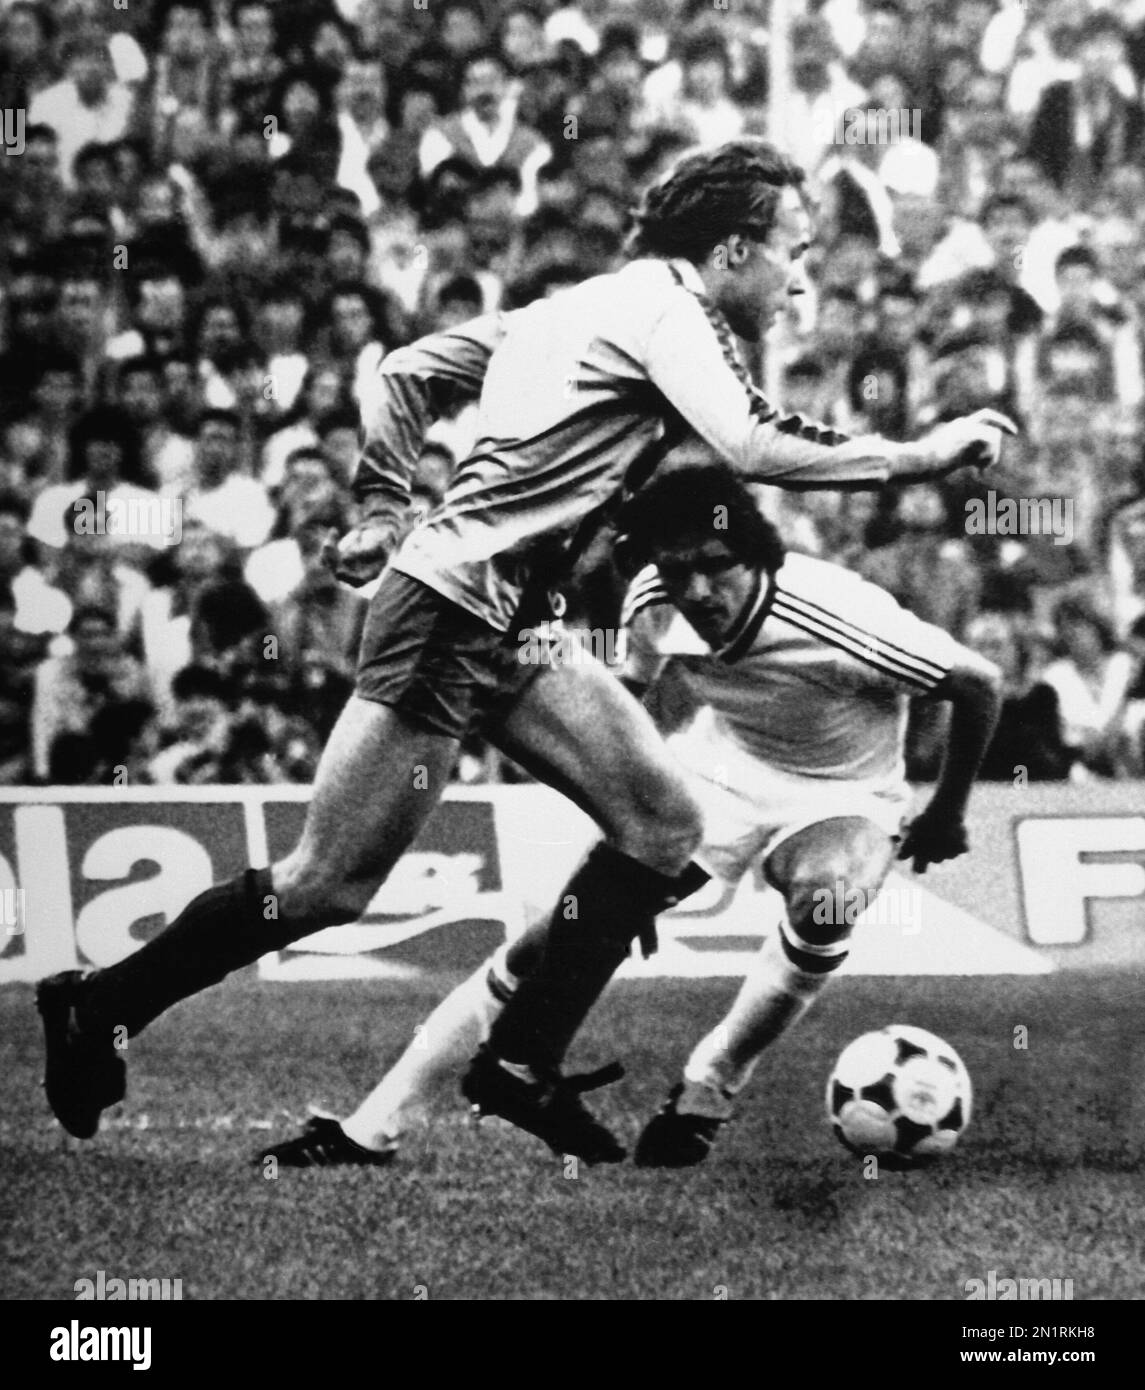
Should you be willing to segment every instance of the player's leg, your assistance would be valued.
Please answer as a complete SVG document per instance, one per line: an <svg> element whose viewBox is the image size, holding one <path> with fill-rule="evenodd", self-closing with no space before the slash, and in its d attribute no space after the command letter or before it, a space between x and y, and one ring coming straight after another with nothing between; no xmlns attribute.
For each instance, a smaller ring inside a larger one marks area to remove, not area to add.
<svg viewBox="0 0 1145 1390"><path fill-rule="evenodd" d="M543 952L491 1030L491 1047L501 1059L542 1070L558 1068L583 1019L638 937L651 949L656 914L702 884L704 876L688 869L702 829L699 811L682 773L646 712L600 663L587 658L543 670L524 692L493 736L498 745L538 778L562 791L594 819L604 833L561 891L549 921Z"/></svg>
<svg viewBox="0 0 1145 1390"><path fill-rule="evenodd" d="M722 1125L733 1116L735 1098L747 1084L761 1053L804 1014L846 957L848 939L858 912L873 900L893 861L894 843L884 827L858 815L816 822L783 840L770 855L764 868L768 879L784 895L786 914L778 929L765 940L728 1014L694 1049L663 1110L646 1126L637 1149L637 1162L649 1166L688 1166L704 1159Z"/></svg>
<svg viewBox="0 0 1145 1390"><path fill-rule="evenodd" d="M423 1108L432 1088L471 1058L525 978L537 975L548 964L540 996L531 1000L527 1026L542 1048L546 1070L555 1067L569 1039L625 955L641 926L650 927L662 898L650 895L637 905L624 879L640 873L640 864L685 865L698 830L690 798L651 721L601 665L587 662L541 669L493 735L496 742L541 779L560 789L595 819L608 836L608 852L591 854L561 894L551 920L539 922L453 990L428 1017L400 1058L340 1128L331 1120L313 1119L301 1136L262 1152L292 1166L366 1163L394 1150L402 1133ZM610 914L616 903L609 876L627 889L629 906L617 920ZM567 924L554 965L545 951L555 923ZM657 870L651 885L676 896L677 877Z"/></svg>
<svg viewBox="0 0 1145 1390"><path fill-rule="evenodd" d="M515 988L517 977L508 965L509 946L504 945L447 995L419 1026L405 1050L353 1112L343 1121L315 1115L298 1136L263 1149L255 1159L258 1164L271 1157L286 1167L342 1166L370 1166L393 1160L408 1129L423 1121L432 1092L446 1081L456 1087L458 1077L489 1034L490 1027ZM539 921L527 934L543 945L544 921Z"/></svg>
<svg viewBox="0 0 1145 1390"><path fill-rule="evenodd" d="M342 712L321 759L303 833L297 848L271 869L250 870L197 896L162 934L117 964L87 976L44 982L40 996L68 1010L72 1035L90 1043L91 1077L61 1077L62 1087L49 1084L49 1098L65 1126L83 1138L94 1132L100 1109L123 1096L123 1061L111 1044L136 1035L171 1005L223 979L227 974L323 926L355 921L429 814L449 777L458 740L420 729L397 711L354 696ZM62 1112L55 1103L62 1088Z"/></svg>
<svg viewBox="0 0 1145 1390"><path fill-rule="evenodd" d="M161 935L117 965L85 977L72 971L40 983L36 998L44 1023L47 1060L45 1083L50 1105L67 1129L81 1138L95 1133L100 1110L123 1096L123 1062L111 1042L137 1033L172 1004L223 978L229 972L322 926L355 920L424 822L444 789L459 743L485 690L498 686L494 659L502 643L501 635L423 585L391 571L373 598L363 639L357 694L347 703L324 750L299 845L272 869L252 869L198 896Z"/></svg>
<svg viewBox="0 0 1145 1390"><path fill-rule="evenodd" d="M701 832L699 811L679 770L645 711L600 663L587 659L542 669L490 737L540 779L564 792L595 819L606 833L566 883L549 918L542 952L493 1024L488 1045L481 1049L463 1078L462 1092L481 1112L498 1114L543 1139L557 1152L576 1154L590 1161L617 1161L625 1150L582 1106L578 1092L619 1073L614 1067L592 1078L561 1080L559 1068L573 1036L638 936L652 950L656 914L697 888L707 877L689 862Z"/></svg>

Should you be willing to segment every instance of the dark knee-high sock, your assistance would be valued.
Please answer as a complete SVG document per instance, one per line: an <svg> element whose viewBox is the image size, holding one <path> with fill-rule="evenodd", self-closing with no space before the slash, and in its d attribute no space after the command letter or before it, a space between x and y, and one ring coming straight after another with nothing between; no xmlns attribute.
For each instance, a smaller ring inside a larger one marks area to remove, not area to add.
<svg viewBox="0 0 1145 1390"><path fill-rule="evenodd" d="M520 982L512 998L494 1023L490 1035L490 1049L502 1059L546 1071L559 1066L577 1030L638 937L651 938L656 915L702 885L708 876L692 865L682 875L669 877L602 843L590 852L563 890L549 924L545 946L536 970Z"/></svg>
<svg viewBox="0 0 1145 1390"><path fill-rule="evenodd" d="M84 1031L125 1026L129 1035L135 1035L175 1003L219 981L234 970L252 963L265 953L283 947L304 931L279 918L265 900L273 893L270 869L248 869L232 880L203 892L157 937L114 966L99 970L92 976L79 1011L79 1022Z"/></svg>

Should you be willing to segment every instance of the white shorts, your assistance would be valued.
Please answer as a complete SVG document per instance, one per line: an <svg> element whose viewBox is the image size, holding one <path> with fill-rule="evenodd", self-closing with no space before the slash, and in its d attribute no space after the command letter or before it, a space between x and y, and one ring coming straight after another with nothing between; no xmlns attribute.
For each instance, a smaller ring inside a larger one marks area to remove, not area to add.
<svg viewBox="0 0 1145 1390"><path fill-rule="evenodd" d="M830 779L795 774L776 768L751 754L707 725L702 715L689 728L670 736L666 743L687 773L689 786L702 811L705 836L695 858L706 871L731 884L739 881L756 862L765 863L775 849L794 834L812 825L839 817L858 817L871 821L892 837L899 835L911 802L912 792L904 778Z"/></svg>

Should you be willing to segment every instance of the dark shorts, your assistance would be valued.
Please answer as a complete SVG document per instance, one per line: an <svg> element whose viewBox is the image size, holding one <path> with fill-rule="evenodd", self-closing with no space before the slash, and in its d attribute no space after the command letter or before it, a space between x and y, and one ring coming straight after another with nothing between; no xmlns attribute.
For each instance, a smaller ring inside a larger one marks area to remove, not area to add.
<svg viewBox="0 0 1145 1390"><path fill-rule="evenodd" d="M469 731L491 724L504 714L537 673L538 664L521 662L517 625L502 633L416 579L388 569L370 603L359 653L356 692L359 697L393 708L420 728L461 740Z"/></svg>

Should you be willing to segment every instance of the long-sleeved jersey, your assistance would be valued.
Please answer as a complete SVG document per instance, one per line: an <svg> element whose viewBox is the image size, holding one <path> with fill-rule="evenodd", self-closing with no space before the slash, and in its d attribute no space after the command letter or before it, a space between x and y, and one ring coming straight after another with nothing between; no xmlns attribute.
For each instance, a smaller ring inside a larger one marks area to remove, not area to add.
<svg viewBox="0 0 1145 1390"><path fill-rule="evenodd" d="M956 662L959 646L945 631L914 616L885 591L840 566L792 552L721 651L711 650L671 604L652 565L632 581L621 617L626 629L626 676L642 686L667 678L678 716L688 721L705 720L716 734L767 767L808 778L901 782L908 699L932 691Z"/></svg>
<svg viewBox="0 0 1145 1390"><path fill-rule="evenodd" d="M472 380L481 354L501 329L504 337L491 350L481 396L477 443L436 511L405 540L390 563L501 630L509 629L526 585L591 514L623 488L645 477L671 443L694 431L742 476L788 488L876 486L888 478L891 445L876 437L855 439L797 416L781 416L748 381L724 316L705 299L702 278L690 262L643 259L505 316L412 345L402 371L387 358L390 405L370 421L359 491L381 491L402 462L398 452L431 407L436 381L459 390ZM396 426L397 446L382 439L385 413Z"/></svg>

